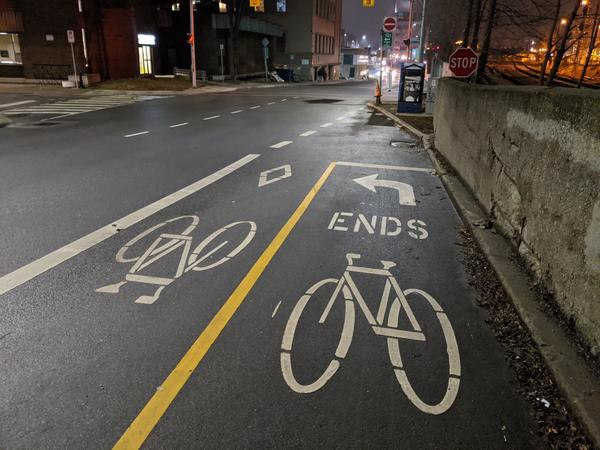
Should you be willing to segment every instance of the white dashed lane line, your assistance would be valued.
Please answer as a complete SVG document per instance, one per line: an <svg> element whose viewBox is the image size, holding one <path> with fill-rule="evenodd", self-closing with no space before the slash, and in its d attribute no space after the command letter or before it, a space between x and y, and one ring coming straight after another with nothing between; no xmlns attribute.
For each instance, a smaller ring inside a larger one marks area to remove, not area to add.
<svg viewBox="0 0 600 450"><path fill-rule="evenodd" d="M341 116L335 119L338 121L342 121L346 119L346 116Z"/></svg>
<svg viewBox="0 0 600 450"><path fill-rule="evenodd" d="M230 114L238 114L244 111L242 110L238 110L230 112Z"/></svg>
<svg viewBox="0 0 600 450"><path fill-rule="evenodd" d="M275 104L275 102L268 102L267 105L271 105Z"/></svg>
<svg viewBox="0 0 600 450"><path fill-rule="evenodd" d="M316 133L318 131L312 130L308 131L307 131L299 135L299 136L303 137L307 137L312 135Z"/></svg>
<svg viewBox="0 0 600 450"><path fill-rule="evenodd" d="M125 138L129 138L138 136L142 135L149 134L149 131L145 131L141 132L130 134L124 136Z"/></svg>
<svg viewBox="0 0 600 450"><path fill-rule="evenodd" d="M183 123L182 123L171 125L170 128L176 128L189 125L189 123L187 122Z"/></svg>
<svg viewBox="0 0 600 450"><path fill-rule="evenodd" d="M321 124L321 128L327 128L333 125L333 123L326 123L322 125Z"/></svg>
<svg viewBox="0 0 600 450"><path fill-rule="evenodd" d="M285 98L280 101L283 102L287 101L287 98Z"/></svg>
<svg viewBox="0 0 600 450"><path fill-rule="evenodd" d="M276 144L270 146L270 148L277 149L281 148L293 143L293 141L283 141Z"/></svg>
<svg viewBox="0 0 600 450"><path fill-rule="evenodd" d="M258 106L253 106L249 108L251 109L257 109L261 107L260 105L256 105Z"/></svg>
<svg viewBox="0 0 600 450"><path fill-rule="evenodd" d="M202 120L206 121L211 120L221 117L220 115L217 115L213 116L207 117Z"/></svg>

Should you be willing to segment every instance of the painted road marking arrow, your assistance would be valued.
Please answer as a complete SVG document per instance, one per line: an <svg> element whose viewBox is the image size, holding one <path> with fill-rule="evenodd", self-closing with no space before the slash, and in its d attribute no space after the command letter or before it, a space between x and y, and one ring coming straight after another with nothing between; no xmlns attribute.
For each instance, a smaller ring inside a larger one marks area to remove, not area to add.
<svg viewBox="0 0 600 450"><path fill-rule="evenodd" d="M383 187L397 190L399 194L399 201L400 205L412 206L416 206L416 202L413 187L408 184L396 181L388 180L382 180L378 179L378 174L376 174L354 179L353 181L373 192L376 192L376 187Z"/></svg>

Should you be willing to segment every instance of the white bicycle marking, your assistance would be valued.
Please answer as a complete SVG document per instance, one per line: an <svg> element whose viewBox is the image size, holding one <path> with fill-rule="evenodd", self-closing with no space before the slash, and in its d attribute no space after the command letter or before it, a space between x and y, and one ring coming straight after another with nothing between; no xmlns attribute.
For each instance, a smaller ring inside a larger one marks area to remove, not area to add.
<svg viewBox="0 0 600 450"><path fill-rule="evenodd" d="M199 218L195 214L171 219L151 227L127 242L117 253L115 258L118 263L134 263L125 277L125 281L107 285L96 289L96 293L117 294L128 282L132 282L158 286L152 295L142 295L135 300L136 303L150 305L157 301L165 287L169 285L176 279L191 271L199 272L212 269L223 264L236 256L251 243L256 233L257 229L255 222L245 221L235 222L218 229L206 238L192 250L193 239L190 235L199 223ZM200 266L230 242L224 240L207 252L208 246L219 238L224 232L240 226L247 226L249 229L243 240L231 251L216 261L206 265ZM145 269L176 250L180 251L181 255L175 273L171 276L158 277L158 276L140 273ZM139 242L154 233L158 235L140 256L127 257L127 254L133 252L132 248ZM160 233L160 229L168 225L181 221L190 222L180 234Z"/></svg>
<svg viewBox="0 0 600 450"><path fill-rule="evenodd" d="M449 410L456 399L459 390L461 373L460 358L455 334L446 314L440 305L430 294L418 289L410 289L402 290L397 281L389 270L397 264L390 261L381 261L383 268L374 268L355 266L353 261L361 257L357 254L346 254L348 264L342 277L338 279L328 278L314 284L299 300L292 311L285 328L282 340L280 360L283 378L293 391L302 394L312 393L322 388L334 376L348 352L352 341L355 324L355 302L376 334L386 337L389 357L397 380L403 392L414 405L421 411L428 414L439 415ZM319 320L319 324L324 324L334 304L342 293L345 311L342 332L334 356L319 377L311 383L302 384L295 378L292 366L292 358L294 339L299 320L312 297L318 290L329 284L336 284L335 289ZM400 338L424 343L427 339L406 298L418 296L429 304L440 324L446 344L446 351L448 358L448 384L443 398L439 403L431 405L424 402L414 390L404 367L400 350ZM385 277L385 284L376 318L372 313L357 287L352 277L354 272ZM403 311L411 324L409 330L399 329L399 316Z"/></svg>

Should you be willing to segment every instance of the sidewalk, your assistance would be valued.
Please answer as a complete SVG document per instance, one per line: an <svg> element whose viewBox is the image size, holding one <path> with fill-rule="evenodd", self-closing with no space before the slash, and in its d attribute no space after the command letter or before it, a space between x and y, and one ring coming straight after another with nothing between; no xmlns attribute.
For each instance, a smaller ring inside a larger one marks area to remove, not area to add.
<svg viewBox="0 0 600 450"><path fill-rule="evenodd" d="M52 97L82 97L98 95L124 94L129 95L154 95L183 96L232 92L244 89L258 89L283 88L318 85L335 85L356 82L358 80L333 80L335 81L320 82L312 81L293 83L271 83L257 82L225 83L209 81L205 82L199 82L199 87L195 89L191 88L183 89L127 89L127 82L120 85L124 88L112 89L102 88L103 83L98 87L91 87L82 89L64 88L58 85L8 83L0 82L0 94L6 93L32 95ZM108 87L113 82L107 82Z"/></svg>

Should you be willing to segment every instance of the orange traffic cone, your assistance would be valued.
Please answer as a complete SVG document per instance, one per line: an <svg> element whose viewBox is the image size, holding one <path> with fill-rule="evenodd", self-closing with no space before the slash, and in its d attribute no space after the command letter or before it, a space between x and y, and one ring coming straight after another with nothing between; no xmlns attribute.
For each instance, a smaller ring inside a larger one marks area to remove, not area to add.
<svg viewBox="0 0 600 450"><path fill-rule="evenodd" d="M376 104L379 105L381 104L381 87L379 83L379 80L376 81L375 96L376 100Z"/></svg>

